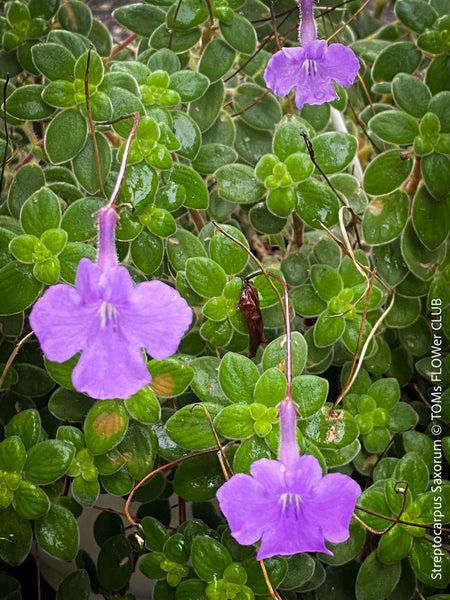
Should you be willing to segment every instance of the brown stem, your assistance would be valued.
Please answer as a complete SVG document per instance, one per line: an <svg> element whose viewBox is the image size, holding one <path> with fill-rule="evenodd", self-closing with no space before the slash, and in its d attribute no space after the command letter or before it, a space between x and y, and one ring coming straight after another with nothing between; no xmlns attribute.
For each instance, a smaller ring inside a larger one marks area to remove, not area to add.
<svg viewBox="0 0 450 600"><path fill-rule="evenodd" d="M408 195L411 200L416 193L420 182L422 177L421 170L421 156L415 156L414 161L413 168L411 173L404 185L404 189Z"/></svg>
<svg viewBox="0 0 450 600"><path fill-rule="evenodd" d="M293 218L293 227L294 239L293 243L297 248L301 248L303 244L303 238L304 224L302 220L294 210L292 214Z"/></svg>
<svg viewBox="0 0 450 600"><path fill-rule="evenodd" d="M123 49L125 48L137 38L137 34L136 33L132 33L122 42L115 47L112 51L110 55L106 60L109 60Z"/></svg>

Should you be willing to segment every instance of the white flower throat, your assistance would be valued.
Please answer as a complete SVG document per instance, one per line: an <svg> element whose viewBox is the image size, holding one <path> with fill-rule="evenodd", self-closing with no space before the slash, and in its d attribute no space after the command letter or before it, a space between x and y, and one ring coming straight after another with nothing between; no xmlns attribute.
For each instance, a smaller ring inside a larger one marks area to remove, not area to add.
<svg viewBox="0 0 450 600"><path fill-rule="evenodd" d="M98 311L101 321L101 328L103 329L108 325L112 325L113 329L117 326L117 320L118 312L116 308L111 304L105 301L103 301Z"/></svg>
<svg viewBox="0 0 450 600"><path fill-rule="evenodd" d="M294 518L298 519L300 511L301 501L300 495L292 492L286 492L281 495L279 501L282 507L282 512L287 516L291 513L293 513Z"/></svg>

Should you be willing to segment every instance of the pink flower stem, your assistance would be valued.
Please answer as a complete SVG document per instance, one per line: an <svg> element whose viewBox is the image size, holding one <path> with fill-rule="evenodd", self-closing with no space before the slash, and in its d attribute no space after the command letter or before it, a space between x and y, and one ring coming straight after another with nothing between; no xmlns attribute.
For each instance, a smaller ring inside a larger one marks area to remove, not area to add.
<svg viewBox="0 0 450 600"><path fill-rule="evenodd" d="M303 46L307 43L317 39L317 33L316 26L313 13L313 0L299 0L299 5L301 16L301 20L299 30L299 40Z"/></svg>
<svg viewBox="0 0 450 600"><path fill-rule="evenodd" d="M278 459L284 464L290 464L296 461L299 455L299 449L296 434L296 419L298 414L297 407L292 398L292 379L293 375L292 364L292 350L291 329L288 288L284 280L270 272L270 276L276 277L283 287L283 292L285 308L284 313L286 336L286 373L287 387L285 397L281 403L279 408L280 428L280 444L278 454Z"/></svg>
<svg viewBox="0 0 450 600"><path fill-rule="evenodd" d="M124 151L117 179L112 193L109 201L107 205L109 207L113 207L119 193L121 185L123 181L125 174L125 170L127 165L127 161L131 143L134 136L136 132L139 122L140 116L137 111L134 115L134 123L125 145Z"/></svg>
<svg viewBox="0 0 450 600"><path fill-rule="evenodd" d="M136 131L139 121L139 113L136 112L134 116L134 123L125 145L124 151L117 179L111 196L107 204L98 211L98 246L97 263L102 270L106 271L118 264L115 243L115 229L118 218L115 203L117 198L125 175L125 171L131 143Z"/></svg>

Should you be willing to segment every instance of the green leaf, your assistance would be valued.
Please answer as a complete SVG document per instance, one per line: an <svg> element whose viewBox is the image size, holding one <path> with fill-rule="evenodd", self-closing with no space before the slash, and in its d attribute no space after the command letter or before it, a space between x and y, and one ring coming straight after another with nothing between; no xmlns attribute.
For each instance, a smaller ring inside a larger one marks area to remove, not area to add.
<svg viewBox="0 0 450 600"><path fill-rule="evenodd" d="M27 451L28 450L37 443L41 432L41 422L39 412L35 409L27 409L15 414L8 423L6 430L8 437L17 436L21 439ZM16 451L20 457L20 453L17 449ZM7 470L5 466L0 468Z"/></svg>
<svg viewBox="0 0 450 600"><path fill-rule="evenodd" d="M33 483L42 484L47 484L57 480L60 477L65 474L70 466L75 453L75 447L71 444L55 440L46 440L30 448L28 452L24 472L26 479Z"/></svg>
<svg viewBox="0 0 450 600"><path fill-rule="evenodd" d="M248 125L258 130L271 130L274 126L281 118L282 114L280 106L275 97L271 94L267 94L267 90L257 85L250 83L244 83L237 87L234 94L233 101L235 112L239 112L243 121Z"/></svg>
<svg viewBox="0 0 450 600"><path fill-rule="evenodd" d="M391 594L400 579L401 571L401 563L397 562L387 565L380 562L377 557L377 552L373 551L364 561L358 573L355 590L357 600L382 600ZM373 584L377 581L377 585Z"/></svg>
<svg viewBox="0 0 450 600"><path fill-rule="evenodd" d="M413 545L409 557L410 563L419 580L432 588L445 589L449 583L450 577L450 560L446 551L442 549L439 555L441 560L437 563L433 545L423 539L414 539Z"/></svg>
<svg viewBox="0 0 450 600"><path fill-rule="evenodd" d="M200 73L187 70L179 71L172 74L170 80L169 87L179 93L182 102L190 102L199 98L204 94L209 84L208 78Z"/></svg>
<svg viewBox="0 0 450 600"><path fill-rule="evenodd" d="M396 104L402 109L414 117L421 118L427 112L429 103L431 99L431 93L429 89L423 81L417 77L406 73L399 73L394 78L392 82L392 91Z"/></svg>
<svg viewBox="0 0 450 600"><path fill-rule="evenodd" d="M319 347L326 347L335 343L343 334L346 326L345 319L343 316L331 313L326 309L318 318L314 326L314 343Z"/></svg>
<svg viewBox="0 0 450 600"><path fill-rule="evenodd" d="M313 317L317 316L323 312L327 305L319 296L312 285L308 284L305 284L291 291L291 300L296 312L303 316L309 316Z"/></svg>
<svg viewBox="0 0 450 600"><path fill-rule="evenodd" d="M419 127L417 121L411 116L404 112L396 110L389 110L378 113L369 122L369 126L376 135L385 141L400 145L409 145L413 143L415 136L419 134Z"/></svg>
<svg viewBox="0 0 450 600"><path fill-rule="evenodd" d="M196 236L184 229L179 228L175 234L167 240L167 254L173 268L177 271L185 269L186 262L189 258L200 257L206 258L206 252L203 246Z"/></svg>
<svg viewBox="0 0 450 600"><path fill-rule="evenodd" d="M219 381L218 369L220 364L219 359L213 356L202 356L191 361L190 365L194 370L194 377L191 383L192 390L202 401L215 403L224 405L229 403L220 386Z"/></svg>
<svg viewBox="0 0 450 600"><path fill-rule="evenodd" d="M186 197L183 204L188 208L201 209L207 208L209 200L208 191L206 185L200 175L191 168L181 163L175 162L167 175L168 182L184 187L186 193Z"/></svg>
<svg viewBox="0 0 450 600"><path fill-rule="evenodd" d="M252 361L245 356L231 352L228 352L222 359L219 370L219 379L221 387L228 398L234 402L245 402L250 405L253 401L253 390L256 383L259 378L259 374L258 370Z"/></svg>
<svg viewBox="0 0 450 600"><path fill-rule="evenodd" d="M161 238L157 236L144 228L137 237L131 242L131 257L135 265L143 272L147 274L151 274L157 270L163 260L164 252L164 244Z"/></svg>
<svg viewBox="0 0 450 600"><path fill-rule="evenodd" d="M132 419L124 436L118 447L119 452L125 457L126 467L129 473L134 479L139 480L143 479L152 469L156 455L157 443L156 437L152 430L146 425Z"/></svg>
<svg viewBox="0 0 450 600"><path fill-rule="evenodd" d="M350 164L356 154L357 146L357 141L355 137L349 134L340 132L329 132L318 135L312 139L312 144L316 161L323 171L328 174L341 171Z"/></svg>
<svg viewBox="0 0 450 600"><path fill-rule="evenodd" d="M202 407L198 405L186 405L169 418L166 424L166 428L167 432L174 442L186 448L197 450L209 448L214 446L216 442L211 429L210 423ZM206 402L204 405L213 420L221 408L221 407L215 404Z"/></svg>
<svg viewBox="0 0 450 600"><path fill-rule="evenodd" d="M87 124L85 119L78 110L70 108L59 113L50 123L46 131L45 142L45 149L52 164L62 164L75 157L79 152L85 143L87 135Z"/></svg>
<svg viewBox="0 0 450 600"><path fill-rule="evenodd" d="M197 155L201 145L201 132L196 122L190 117L182 111L172 111L171 115L173 123L173 132L177 141L179 142L180 146L176 151L178 155L194 160ZM180 178L182 177L180 169L178 170L177 177ZM197 182L200 187L201 185L199 179ZM188 201L192 201L192 198L188 199ZM178 181L176 182L179 184L182 182ZM203 206L206 207L207 203Z"/></svg>
<svg viewBox="0 0 450 600"><path fill-rule="evenodd" d="M316 264L311 267L311 279L314 289L323 300L327 301L340 293L343 288L343 284L342 279L338 272L328 265L322 264Z"/></svg>
<svg viewBox="0 0 450 600"><path fill-rule="evenodd" d="M248 253L235 242L218 231L216 231L210 242L209 250L211 258L217 262L224 270L227 275L238 273L245 267L248 261ZM246 247L249 248L248 242L240 230L230 225L222 225L222 228L230 235L239 241Z"/></svg>
<svg viewBox="0 0 450 600"><path fill-rule="evenodd" d="M255 30L251 23L244 17L234 12L233 18L228 21L221 20L219 23L221 33L226 42L239 53L251 55L255 52L257 38Z"/></svg>
<svg viewBox="0 0 450 600"><path fill-rule="evenodd" d="M413 162L411 157L403 157L402 150L389 150L381 154L371 161L364 174L364 188L367 193L375 195L387 194L400 186L407 178L412 170Z"/></svg>
<svg viewBox="0 0 450 600"><path fill-rule="evenodd" d="M412 223L416 233L421 242L430 250L436 250L446 239L450 231L450 197L445 198L441 202L437 202L428 192L426 188L422 186L415 195L412 210Z"/></svg>
<svg viewBox="0 0 450 600"><path fill-rule="evenodd" d="M53 503L50 508L48 514L36 520L35 525L35 534L40 547L54 557L63 560L70 560L74 559L78 551L79 539L79 535L77 523L72 513L62 505Z"/></svg>
<svg viewBox="0 0 450 600"><path fill-rule="evenodd" d="M193 502L202 502L211 500L215 497L217 490L225 481L220 464L216 456L212 454L195 457L185 461L179 465L175 473L173 484L174 492L186 500Z"/></svg>
<svg viewBox="0 0 450 600"><path fill-rule="evenodd" d="M194 539L191 550L192 562L195 571L202 580L209 582L221 578L225 569L232 561L231 556L224 546L214 539L207 536L199 536Z"/></svg>
<svg viewBox="0 0 450 600"><path fill-rule="evenodd" d="M249 439L242 442L239 446L234 458L233 465L233 469L235 473L250 473L250 468L253 462L262 458L273 458L273 457L267 444L264 439L255 435Z"/></svg>
<svg viewBox="0 0 450 600"><path fill-rule="evenodd" d="M229 146L219 143L211 143L202 145L196 157L192 162L193 168L200 173L206 175L214 172L223 166L235 162L238 156L235 150Z"/></svg>
<svg viewBox="0 0 450 600"><path fill-rule="evenodd" d="M417 47L415 43L406 41L401 41L390 44L380 52L376 59L372 69L372 76L375 81L391 81L399 72L408 73L413 73L416 69L421 61L422 55L421 51Z"/></svg>
<svg viewBox="0 0 450 600"><path fill-rule="evenodd" d="M137 164L128 165L125 171L125 176L120 189L120 198L122 202L132 204L137 214L140 214L152 201L155 195L158 185L158 177L155 170L143 161Z"/></svg>
<svg viewBox="0 0 450 600"><path fill-rule="evenodd" d="M320 448L342 448L349 445L357 438L359 431L356 423L352 415L347 410L334 410L330 411L330 405L326 404L310 418L299 421L299 427L303 434L307 437Z"/></svg>
<svg viewBox="0 0 450 600"><path fill-rule="evenodd" d="M85 420L84 427L86 445L90 452L94 455L104 454L118 445L124 436L128 425L128 417L122 401L117 400L101 400L94 405L90 410Z"/></svg>
<svg viewBox="0 0 450 600"><path fill-rule="evenodd" d="M286 378L280 369L276 367L271 367L264 371L256 383L254 390L254 402L270 407L276 406L285 398L287 385Z"/></svg>
<svg viewBox="0 0 450 600"><path fill-rule="evenodd" d="M146 385L140 390L125 401L126 407L128 411L134 418L142 423L154 423L158 421L160 417L160 405L156 396Z"/></svg>
<svg viewBox="0 0 450 600"><path fill-rule="evenodd" d="M30 552L33 539L33 532L29 520L20 517L11 506L0 511L0 556L8 565L16 566L22 563Z"/></svg>
<svg viewBox="0 0 450 600"><path fill-rule="evenodd" d="M40 237L47 229L58 228L61 220L61 212L59 200L55 193L48 188L42 188L31 196L23 205L20 216L21 224L26 233Z"/></svg>
<svg viewBox="0 0 450 600"><path fill-rule="evenodd" d="M394 474L397 480L403 480L408 482L408 489L414 497L425 492L427 488L430 474L425 462L421 459L419 455L413 452L409 452L403 456L397 464Z"/></svg>
<svg viewBox="0 0 450 600"><path fill-rule="evenodd" d="M149 516L145 516L142 521L141 525L144 533L146 547L156 552L161 552L165 543L169 537L167 530L156 518Z"/></svg>
<svg viewBox="0 0 450 600"><path fill-rule="evenodd" d="M299 413L302 418L306 418L311 416L317 412L322 407L326 400L328 393L328 382L326 379L312 375L301 375L293 378L292 385L292 395L293 399L297 404Z"/></svg>
<svg viewBox="0 0 450 600"><path fill-rule="evenodd" d="M48 496L41 488L26 481L22 481L20 485L14 494L13 505L17 513L23 518L33 520L43 516L43 515L47 513L50 507L50 502Z"/></svg>
<svg viewBox="0 0 450 600"><path fill-rule="evenodd" d="M338 213L340 205L338 198L334 192L324 183L315 179L310 178L298 185L296 189L297 199L296 211L301 218L309 225L314 228L321 229L319 222L323 223L326 227L331 227L338 222Z"/></svg>
<svg viewBox="0 0 450 600"><path fill-rule="evenodd" d="M186 30L201 24L202 23L207 20L209 14L206 4L203 0L188 0L178 9L176 9L175 5L172 5L167 14L166 22L168 27L172 27L176 30Z"/></svg>
<svg viewBox="0 0 450 600"><path fill-rule="evenodd" d="M207 45L203 53L199 63L199 72L208 77L211 83L212 83L222 78L229 70L232 67L236 54L235 50L228 45L225 41L219 38L213 38Z"/></svg>
<svg viewBox="0 0 450 600"><path fill-rule="evenodd" d="M69 241L85 241L94 238L97 234L97 229L95 223L96 220L94 215L105 203L104 199L92 197L94 198L82 198L72 203L65 212L61 221L61 228L67 232ZM63 258L61 254L61 259Z"/></svg>
<svg viewBox="0 0 450 600"><path fill-rule="evenodd" d="M408 217L409 207L409 199L406 193L400 190L396 190L390 194L378 197L371 202L364 212L363 223L363 231L365 240L368 244L375 245L386 243L391 241L400 235L404 228Z"/></svg>
<svg viewBox="0 0 450 600"><path fill-rule="evenodd" d="M26 448L21 438L16 435L12 435L0 443L0 469L3 471L14 471L19 472L22 470L26 460Z"/></svg>
<svg viewBox="0 0 450 600"><path fill-rule="evenodd" d="M62 80L73 81L74 75L73 73L75 64L75 60L71 52L67 49L59 44L46 42L47 43L37 44L33 46L31 51L34 64L41 73L51 81L56 80Z"/></svg>
<svg viewBox="0 0 450 600"><path fill-rule="evenodd" d="M56 600L89 600L91 591L91 584L87 570L81 569L69 573L61 583L58 589Z"/></svg>
<svg viewBox="0 0 450 600"><path fill-rule="evenodd" d="M398 18L408 27L414 31L420 33L432 27L437 20L439 16L432 6L423 0L399 0L395 6L395 11Z"/></svg>
<svg viewBox="0 0 450 600"><path fill-rule="evenodd" d="M43 101L41 95L46 86L34 84L30 84L16 89L7 99L6 104L6 109L7 113L16 118L22 120L31 120L35 121L45 119L54 113L55 108Z"/></svg>
<svg viewBox="0 0 450 600"><path fill-rule="evenodd" d="M33 274L32 266L13 261L0 269L0 315L6 315L15 314L21 312L27 308L36 300L42 287L41 282L37 281Z"/></svg>
<svg viewBox="0 0 450 600"><path fill-rule="evenodd" d="M226 274L222 267L213 260L208 258L200 257L188 258L186 262L186 277L189 284L195 292L205 297L210 298L221 295L226 282Z"/></svg>
<svg viewBox="0 0 450 600"><path fill-rule="evenodd" d="M267 591L267 582L260 564L254 557L246 564L246 569L248 577L247 584L256 594L265 594ZM272 557L274 558L265 559L264 563L268 578L275 590L282 582L287 570L286 562L281 557Z"/></svg>
<svg viewBox="0 0 450 600"><path fill-rule="evenodd" d="M92 25L92 15L88 6L77 0L69 0L61 6L58 12L58 19L63 29L84 35L88 34Z"/></svg>
<svg viewBox="0 0 450 600"><path fill-rule="evenodd" d="M19 218L21 209L26 200L35 192L45 185L45 177L41 168L36 164L31 163L23 166L17 171L8 193L8 209L15 218Z"/></svg>
<svg viewBox="0 0 450 600"><path fill-rule="evenodd" d="M401 525L395 524L393 528L383 535L381 537L377 550L377 556L380 561L385 564L394 563L407 557L411 548L413 539L410 533L405 530Z"/></svg>
<svg viewBox="0 0 450 600"><path fill-rule="evenodd" d="M230 164L219 168L215 174L218 186L218 192L220 196L230 201L238 203L246 203L255 202L263 196L265 189L263 185L257 180L253 169L247 165L235 164Z"/></svg>
<svg viewBox="0 0 450 600"><path fill-rule="evenodd" d="M272 367L281 367L283 371L285 370L286 352L286 336L282 335L268 344L264 351L262 359L262 366L265 371ZM307 345L303 335L295 331L291 335L292 357L292 371L294 376L299 375L305 367L307 354Z"/></svg>
<svg viewBox="0 0 450 600"><path fill-rule="evenodd" d="M431 195L437 200L448 199L448 192L450 185L450 157L434 152L430 154L422 157L421 166L422 174L427 188Z"/></svg>
<svg viewBox="0 0 450 600"><path fill-rule="evenodd" d="M147 4L131 4L126 6L121 6L113 11L113 15L116 20L127 29L136 33L144 37L149 37L155 30L159 26L165 22L166 15L164 11L156 6L151 6Z"/></svg>
<svg viewBox="0 0 450 600"><path fill-rule="evenodd" d="M183 362L172 358L161 360L151 360L148 364L148 368L152 376L151 389L159 396L168 397L177 396L184 392L192 380L194 375L193 369Z"/></svg>
<svg viewBox="0 0 450 600"><path fill-rule="evenodd" d="M402 234L401 245L402 256L408 267L413 274L421 280L428 281L434 274L438 266L444 258L446 250L444 243L435 250L430 250L424 246L418 238L411 222L408 222Z"/></svg>
<svg viewBox="0 0 450 600"><path fill-rule="evenodd" d="M347 563L358 555L366 539L366 532L363 526L359 522L352 518L349 525L349 531L350 537L345 542L337 544L326 543L327 547L333 552L333 555L329 555L324 553L319 553L318 556L322 562L331 565L341 565Z"/></svg>
<svg viewBox="0 0 450 600"><path fill-rule="evenodd" d="M409 298L401 296L397 294L394 301L393 307L386 317L386 323L392 327L405 327L414 323L418 318L420 314L420 298Z"/></svg>
<svg viewBox="0 0 450 600"><path fill-rule="evenodd" d="M84 189L91 194L95 194L100 188L100 184L92 135L88 134L86 142L82 149L73 159L73 168L75 176ZM102 181L104 181L109 173L111 162L111 148L105 136L99 132L96 132L96 138L99 156Z"/></svg>
<svg viewBox="0 0 450 600"><path fill-rule="evenodd" d="M193 118L200 128L202 132L207 131L215 122L221 110L225 93L223 81L219 79L216 83L211 84L203 96L197 100L191 103L188 112L189 116Z"/></svg>
<svg viewBox="0 0 450 600"><path fill-rule="evenodd" d="M214 420L214 425L220 434L227 438L234 439L244 439L253 435L255 422L251 415L249 405L237 404L235 405L226 407L218 414Z"/></svg>

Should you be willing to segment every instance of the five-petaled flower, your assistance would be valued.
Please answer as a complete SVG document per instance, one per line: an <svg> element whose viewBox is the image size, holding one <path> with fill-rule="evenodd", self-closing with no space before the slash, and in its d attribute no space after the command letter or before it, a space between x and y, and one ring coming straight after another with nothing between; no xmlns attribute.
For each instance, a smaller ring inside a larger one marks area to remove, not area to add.
<svg viewBox="0 0 450 600"><path fill-rule="evenodd" d="M268 63L264 74L264 78L267 85L276 95L287 95L296 85L296 92L295 101L298 108L302 108L306 104L321 104L339 98L334 87L333 80L343 87L352 85L359 69L359 62L353 51L345 46L338 43L328 46L326 41L317 39L312 0L300 0L301 20L299 32L302 47L284 48L272 56Z"/></svg>
<svg viewBox="0 0 450 600"><path fill-rule="evenodd" d="M360 486L349 476L339 473L328 474L323 477L319 461L312 455L299 456L299 452L296 434L296 405L292 400L288 376L288 389L286 397L280 404L280 443L277 460L259 459L250 466L250 475L239 473L234 475L219 488L217 495L220 507L230 526L232 535L241 545L251 545L261 540L257 558L263 559L278 555L290 555L302 552L321 552L332 554L325 544L325 540L339 544L349 538L349 525L357 498L361 492Z"/></svg>
<svg viewBox="0 0 450 600"><path fill-rule="evenodd" d="M45 355L51 361L64 362L80 351L82 353L72 373L72 381L76 389L98 399L117 398L126 399L152 381L142 351L144 347L154 359L163 359L175 353L183 335L192 321L192 310L178 292L165 283L158 281L146 281L135 286L127 269L117 264L114 243L116 212L113 207L106 207L99 212L99 250L97 264L85 258L80 261L76 275L75 288L65 284L52 285L35 304L30 315L30 322Z"/></svg>
<svg viewBox="0 0 450 600"><path fill-rule="evenodd" d="M241 545L250 545L261 540L257 558L263 559L278 555L289 555L301 552L321 552L332 554L323 542L339 543L349 539L349 524L357 498L361 492L360 486L351 478L343 474L335 473L322 476L322 470L317 459L309 454L298 458L293 462L286 464L278 460L260 459L252 464L250 470L251 475L236 474L218 490L217 496L221 509L228 521L233 536Z"/></svg>

